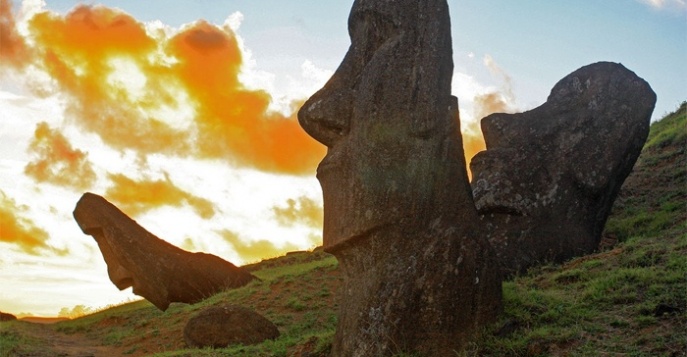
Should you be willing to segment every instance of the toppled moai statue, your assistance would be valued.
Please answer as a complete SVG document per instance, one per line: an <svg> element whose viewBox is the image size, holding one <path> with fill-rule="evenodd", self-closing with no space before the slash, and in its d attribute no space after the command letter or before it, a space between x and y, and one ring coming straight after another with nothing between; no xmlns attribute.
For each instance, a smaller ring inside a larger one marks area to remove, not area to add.
<svg viewBox="0 0 687 357"><path fill-rule="evenodd" d="M157 237L146 230L102 197L91 193L85 193L78 202L73 214L82 231L95 239L108 266L108 275L115 286L121 290L132 287L134 293L145 298L164 312L172 302L195 303L226 289L240 287L255 279L250 273L212 254L187 252Z"/></svg>
<svg viewBox="0 0 687 357"><path fill-rule="evenodd" d="M359 0L354 3L349 19L350 47L342 63L327 84L304 104L298 114L301 125L313 137L328 147L328 152L316 171L324 196L324 249L338 258L344 281L341 291L339 319L333 347L333 356L383 356L409 351L431 356L447 356L463 348L477 329L495 319L501 309L501 288L498 264L481 228L468 181L459 126L457 98L451 96L451 80L453 68L448 6L446 0L411 0L387 1Z"/></svg>
<svg viewBox="0 0 687 357"><path fill-rule="evenodd" d="M477 154L470 163L473 176L472 186L476 205L486 227L490 242L497 252L505 276L521 272L534 265L549 261L560 262L574 256L591 253L597 248L605 224L616 196L638 157L646 140L656 97L649 84L621 65L616 63L600 62L583 67L565 77L554 86L546 102L538 108L519 114L493 114L480 121L488 149Z"/></svg>

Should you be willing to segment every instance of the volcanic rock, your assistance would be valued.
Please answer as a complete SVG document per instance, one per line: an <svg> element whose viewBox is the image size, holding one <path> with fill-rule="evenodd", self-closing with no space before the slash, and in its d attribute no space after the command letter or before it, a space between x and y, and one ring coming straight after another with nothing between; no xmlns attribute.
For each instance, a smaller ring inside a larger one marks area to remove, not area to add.
<svg viewBox="0 0 687 357"><path fill-rule="evenodd" d="M17 320L17 317L11 314L7 313L0 312L0 322L5 321L12 321Z"/></svg>
<svg viewBox="0 0 687 357"><path fill-rule="evenodd" d="M171 302L195 303L225 289L241 287L255 278L250 273L212 254L188 252L174 246L150 233L102 197L91 193L85 193L78 202L74 211L74 217L84 233L90 235L95 239L108 266L108 274L114 285L121 290L132 287L134 293L145 298L162 310L166 310Z"/></svg>
<svg viewBox="0 0 687 357"><path fill-rule="evenodd" d="M332 351L333 356L386 356L404 352L432 356L452 355L463 348L477 329L495 319L501 309L501 288L498 264L479 222L467 176L459 127L457 98L451 96L452 56L449 12L446 0L410 0L388 1L360 0L354 2L349 19L350 47L342 63L328 82L303 105L298 115L302 127L314 138L329 148L317 171L324 197L324 249L337 257L343 277L338 324Z"/></svg>
<svg viewBox="0 0 687 357"><path fill-rule="evenodd" d="M206 347L219 348L237 344L250 345L277 338L280 334L276 326L270 321L261 315L247 308L234 305L223 305L206 308L194 315L187 323L184 329L184 340L189 347L197 347L202 348Z"/></svg>
<svg viewBox="0 0 687 357"><path fill-rule="evenodd" d="M602 232L614 201L623 182L630 172L639 155L648 135L650 120L656 97L649 84L621 65L616 63L600 62L583 67L565 77L554 86L546 102L533 110L516 114L493 114L481 120L487 150L477 154L470 163L473 176L472 187L477 208L506 275L521 272L536 264L551 261L560 262L575 256L591 253L598 247Z"/></svg>

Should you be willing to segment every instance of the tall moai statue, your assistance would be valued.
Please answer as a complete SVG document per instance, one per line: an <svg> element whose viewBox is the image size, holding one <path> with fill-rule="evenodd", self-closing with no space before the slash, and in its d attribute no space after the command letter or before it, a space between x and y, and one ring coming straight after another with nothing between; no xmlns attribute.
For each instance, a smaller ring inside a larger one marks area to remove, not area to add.
<svg viewBox="0 0 687 357"><path fill-rule="evenodd" d="M333 350L333 356L389 356L403 351L430 356L448 356L463 348L478 328L494 320L501 309L501 286L498 264L479 222L467 176L460 129L457 99L450 94L453 68L449 12L446 0L355 0L349 18L350 47L342 63L329 81L303 105L298 115L301 125L313 137L328 147L328 152L316 171L324 196L324 249L338 258L344 282L341 292L339 319Z"/></svg>

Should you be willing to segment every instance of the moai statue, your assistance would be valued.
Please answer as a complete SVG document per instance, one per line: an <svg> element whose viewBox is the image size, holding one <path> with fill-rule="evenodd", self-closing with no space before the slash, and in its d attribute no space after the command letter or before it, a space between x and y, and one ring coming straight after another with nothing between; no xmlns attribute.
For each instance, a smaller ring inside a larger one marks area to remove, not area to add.
<svg viewBox="0 0 687 357"><path fill-rule="evenodd" d="M462 349L478 328L494 320L501 309L501 288L498 264L479 222L467 176L460 132L457 99L451 96L452 56L449 13L446 0L356 0L349 17L350 47L342 63L329 81L303 105L298 115L301 125L313 137L328 147L328 152L316 171L324 196L324 249L338 258L344 281L341 292L339 320L333 348L333 356L383 356L403 352L415 352L430 356L449 356Z"/></svg>
<svg viewBox="0 0 687 357"><path fill-rule="evenodd" d="M101 196L86 192L78 202L73 213L75 220L84 233L93 237L97 243L108 267L108 274L113 284L121 290L132 287L133 293L145 298L164 312L172 302L196 303L224 290L241 287L252 281L255 277L245 270L212 254L200 253L192 253L181 249L153 235Z"/></svg>
<svg viewBox="0 0 687 357"><path fill-rule="evenodd" d="M488 149L477 154L471 162L473 177L472 185L476 204L486 228L489 240L496 252L505 276L525 271L528 267L547 262L560 262L572 257L590 253L597 249L603 229L617 194L637 159L648 136L651 114L654 108L656 96L649 84L618 63L600 62L580 68L557 83L545 103L539 107L523 113L511 114L494 113L480 121Z"/></svg>

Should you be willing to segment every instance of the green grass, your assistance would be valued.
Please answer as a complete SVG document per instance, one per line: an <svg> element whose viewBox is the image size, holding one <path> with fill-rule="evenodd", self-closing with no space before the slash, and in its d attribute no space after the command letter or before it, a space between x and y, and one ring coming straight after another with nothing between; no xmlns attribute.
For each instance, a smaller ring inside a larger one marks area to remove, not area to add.
<svg viewBox="0 0 687 357"><path fill-rule="evenodd" d="M687 102L683 102L677 110L651 125L651 129L647 141L636 165L614 205L612 218L606 224L606 234L615 236L621 242L633 237L651 237L658 233L678 227L683 231L687 228L685 224L687 217Z"/></svg>
<svg viewBox="0 0 687 357"><path fill-rule="evenodd" d="M0 322L0 357L13 357L20 356L43 357L47 357L51 356L47 346L50 342L36 338L34 330L37 327L32 324L20 321L10 321L8 322Z"/></svg>
<svg viewBox="0 0 687 357"><path fill-rule="evenodd" d="M652 131L645 145L645 149L660 148L666 147L671 145L680 146L685 146L687 142L687 101L683 101L677 110L667 115L661 120L653 124Z"/></svg>
<svg viewBox="0 0 687 357"><path fill-rule="evenodd" d="M596 255L597 259L589 261L580 258L558 267L549 267L547 272L534 271L504 283L504 296L505 312L500 322L486 330L480 339L466 352L466 356L548 356L564 350L572 356L601 356L600 350L611 355L646 356L676 356L685 351L687 291L685 287L687 268L684 258L687 254L687 249L678 248L680 237L672 236L659 242L645 238L634 238L619 247L623 252L619 254L608 252ZM683 257L681 262L674 261L674 269L666 269L666 265L679 258L644 259L652 255L666 257L666 248ZM670 309L682 309L663 314L658 313L662 306Z"/></svg>
<svg viewBox="0 0 687 357"><path fill-rule="evenodd" d="M0 325L0 357L10 357L14 350L16 349L20 342L21 336L15 331L9 327L10 323L8 322L2 322Z"/></svg>

